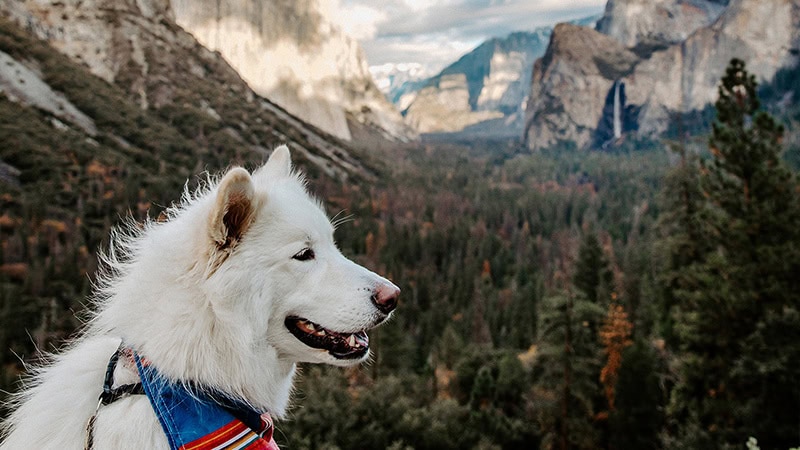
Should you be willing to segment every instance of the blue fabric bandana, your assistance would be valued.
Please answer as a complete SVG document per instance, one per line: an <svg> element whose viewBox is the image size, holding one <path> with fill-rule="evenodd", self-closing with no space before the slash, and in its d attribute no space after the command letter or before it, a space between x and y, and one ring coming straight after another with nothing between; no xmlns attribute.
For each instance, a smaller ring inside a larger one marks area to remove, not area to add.
<svg viewBox="0 0 800 450"><path fill-rule="evenodd" d="M273 431L272 422L268 414L261 414L250 407L223 394L181 383L171 383L143 358L132 352L144 391L150 402L167 437L171 450L249 449L247 450L279 450L272 437Z"/></svg>

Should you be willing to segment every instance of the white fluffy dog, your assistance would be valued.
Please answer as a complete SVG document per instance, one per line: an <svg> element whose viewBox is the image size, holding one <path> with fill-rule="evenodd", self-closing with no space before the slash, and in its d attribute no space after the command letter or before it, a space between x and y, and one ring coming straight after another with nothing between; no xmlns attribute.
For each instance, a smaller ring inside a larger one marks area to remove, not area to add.
<svg viewBox="0 0 800 450"><path fill-rule="evenodd" d="M346 259L333 243L333 227L318 203L307 194L302 179L292 172L289 150L284 145L276 149L267 163L251 174L243 168L232 168L221 179L194 195L185 194L181 205L170 209L167 221L112 235L111 250L103 258L108 268L99 282L97 311L80 338L36 373L15 400L13 412L3 425L4 437L0 449L84 449L89 418L96 414L92 429L94 449L165 449L171 446L147 395L127 395L98 409L98 397L103 390L109 360L122 342L170 382L196 385L222 393L259 411L281 416L288 405L296 362L317 362L350 367L368 358L368 340L365 331L385 321L396 306L399 289L389 281ZM140 381L136 363L129 355L112 369L114 386Z"/></svg>

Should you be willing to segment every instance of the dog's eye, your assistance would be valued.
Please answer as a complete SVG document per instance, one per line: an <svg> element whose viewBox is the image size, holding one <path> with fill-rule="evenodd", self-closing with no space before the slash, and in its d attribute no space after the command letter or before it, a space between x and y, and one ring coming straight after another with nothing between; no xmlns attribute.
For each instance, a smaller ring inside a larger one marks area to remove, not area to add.
<svg viewBox="0 0 800 450"><path fill-rule="evenodd" d="M315 258L315 254L312 248L306 248L301 251L293 256L293 259L300 261L307 261L312 260Z"/></svg>

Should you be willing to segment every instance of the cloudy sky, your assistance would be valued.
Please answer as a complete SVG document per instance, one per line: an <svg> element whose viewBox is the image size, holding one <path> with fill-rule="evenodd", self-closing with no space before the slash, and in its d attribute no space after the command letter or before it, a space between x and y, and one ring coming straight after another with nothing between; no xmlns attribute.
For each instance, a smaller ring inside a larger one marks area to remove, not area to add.
<svg viewBox="0 0 800 450"><path fill-rule="evenodd" d="M349 34L358 39L366 52L370 65L417 62L423 64L432 72L439 70L490 37L504 36L514 31L531 30L540 26L583 17L602 12L607 0L337 0L333 12L334 18Z"/></svg>

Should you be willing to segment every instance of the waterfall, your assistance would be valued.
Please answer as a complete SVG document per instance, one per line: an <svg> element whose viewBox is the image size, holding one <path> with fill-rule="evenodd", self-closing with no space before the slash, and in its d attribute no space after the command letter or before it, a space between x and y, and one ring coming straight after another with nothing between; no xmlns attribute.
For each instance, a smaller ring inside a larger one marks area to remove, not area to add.
<svg viewBox="0 0 800 450"><path fill-rule="evenodd" d="M621 102L621 81L617 80L615 83L614 101L613 110L613 127L614 139L619 139L622 135L622 128L621 111L622 107Z"/></svg>

